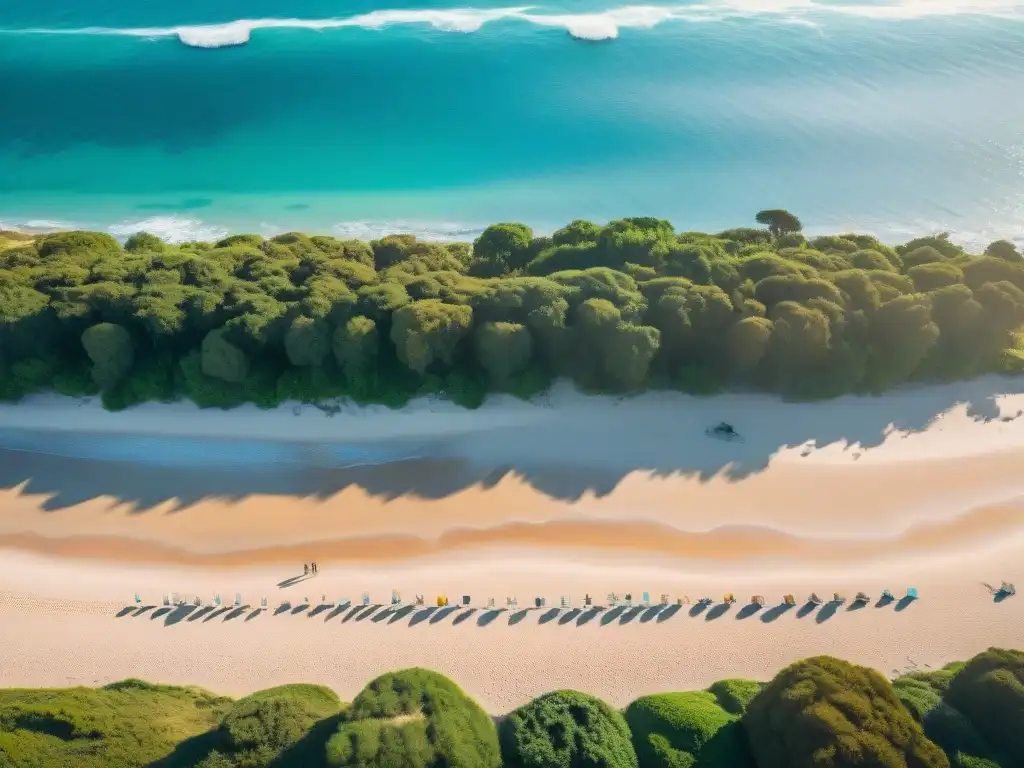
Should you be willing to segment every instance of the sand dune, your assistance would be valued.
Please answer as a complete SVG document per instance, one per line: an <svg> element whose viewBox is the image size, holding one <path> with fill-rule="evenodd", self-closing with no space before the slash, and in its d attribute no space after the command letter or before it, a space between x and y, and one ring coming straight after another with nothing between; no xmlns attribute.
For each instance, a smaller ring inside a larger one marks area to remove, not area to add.
<svg viewBox="0 0 1024 768"><path fill-rule="evenodd" d="M47 397L0 408L0 634L0 685L52 685L129 676L199 684L235 694L297 679L324 682L350 697L376 672L417 663L448 673L497 713L553 687L580 687L622 704L641 693L696 687L730 674L765 678L795 658L826 651L891 672L910 663L937 664L995 644L1024 646L1023 602L994 603L984 583L1023 579L1024 381L992 377L965 384L905 390L886 396L801 405L748 394L699 399L661 393L627 399L585 398L560 388L545 402L529 404L499 398L472 412L425 400L399 411L346 408L330 419L315 408L202 412L186 404L152 405L113 415L90 403ZM486 598L599 597L610 591L678 595L765 594L771 604L786 593L900 590L913 583L923 599L907 607L750 614L738 605L721 615L579 613L531 611L510 623L506 613L481 621ZM393 587L410 596L471 593L476 611L387 613L315 608L324 594L332 604L368 591L384 603ZM270 600L268 612L161 613L159 601L166 592ZM742 444L710 440L703 429L724 418L744 434ZM317 579L289 581L311 559L322 565ZM136 590L154 609L122 611ZM315 605L294 613L307 596ZM274 616L285 597L293 606Z"/></svg>

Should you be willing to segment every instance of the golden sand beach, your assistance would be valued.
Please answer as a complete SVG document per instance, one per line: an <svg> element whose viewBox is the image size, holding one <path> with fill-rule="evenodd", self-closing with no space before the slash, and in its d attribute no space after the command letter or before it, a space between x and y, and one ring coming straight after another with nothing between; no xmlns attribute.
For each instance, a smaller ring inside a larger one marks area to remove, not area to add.
<svg viewBox="0 0 1024 768"><path fill-rule="evenodd" d="M238 694L290 681L319 682L349 698L379 672L418 664L448 674L496 715L551 689L570 686L621 704L648 692L698 688L723 677L767 678L795 659L826 652L891 673L967 657L991 645L1024 646L1024 602L994 601L987 585L1024 580L1024 418L1024 397L1013 380L992 379L807 405L743 394L703 399L656 393L626 400L584 397L562 388L541 404L494 401L471 413L443 403L419 402L402 411L348 408L332 419L313 409L201 412L187 405L148 406L116 415L70 401L40 397L0 411L0 645L0 686L92 685L130 676ZM583 597L646 592L652 599L712 596L718 603L700 612L693 605L581 611ZM228 437L250 441L239 448L225 442L200 461L146 438L215 442ZM164 595L231 601L240 592L244 608L163 608ZM866 606L801 607L807 594L852 596L861 589L873 598ZM218 451L236 460L257 444L276 445L290 460L218 463ZM746 438L740 445L713 441L702 430L721 419L729 419ZM376 460L331 467L327 442ZM921 599L875 606L883 588L901 595L914 585ZM408 601L423 593L426 606L388 607L392 588ZM489 597L502 609L510 595L527 611L489 610ZM429 608L439 593L451 598L449 609ZM317 561L320 574L303 578L302 565ZM751 595L765 595L764 609L745 606ZM789 592L798 598L792 610L777 607ZM570 597L574 610L557 610L562 595ZM719 602L730 591L739 599L732 607ZM547 607L532 609L535 596L545 596ZM371 607L357 605L368 591Z"/></svg>

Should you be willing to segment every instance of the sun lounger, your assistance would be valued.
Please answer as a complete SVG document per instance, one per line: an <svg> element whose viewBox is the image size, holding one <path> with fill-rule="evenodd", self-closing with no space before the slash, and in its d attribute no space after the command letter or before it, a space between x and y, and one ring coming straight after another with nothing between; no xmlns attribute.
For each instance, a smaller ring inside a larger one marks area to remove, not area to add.
<svg viewBox="0 0 1024 768"><path fill-rule="evenodd" d="M1005 597L1015 595L1016 592L1014 584L1004 581L1003 580L997 594Z"/></svg>
<svg viewBox="0 0 1024 768"><path fill-rule="evenodd" d="M626 593L624 600L625 606L628 608L632 607L633 600L632 593Z"/></svg>
<svg viewBox="0 0 1024 768"><path fill-rule="evenodd" d="M142 600L139 594L139 593L134 593L134 603L137 605L141 605Z"/></svg>
<svg viewBox="0 0 1024 768"><path fill-rule="evenodd" d="M759 606L763 607L766 601L764 597L760 595L755 595L750 598L750 604Z"/></svg>
<svg viewBox="0 0 1024 768"><path fill-rule="evenodd" d="M196 596L193 602L194 606L199 607L203 606L202 605L202 600L200 597Z"/></svg>
<svg viewBox="0 0 1024 768"><path fill-rule="evenodd" d="M470 605L471 601L471 596L467 595L463 595L462 600L462 604L464 607L468 607Z"/></svg>
<svg viewBox="0 0 1024 768"><path fill-rule="evenodd" d="M650 604L650 598L648 592L642 592L641 599L641 603L643 607L648 607Z"/></svg>
<svg viewBox="0 0 1024 768"><path fill-rule="evenodd" d="M370 597L369 593L363 593L362 598L362 605L367 607L370 603Z"/></svg>
<svg viewBox="0 0 1024 768"><path fill-rule="evenodd" d="M400 605L402 601L400 593L396 590L392 590L391 601L391 605L395 606Z"/></svg>
<svg viewBox="0 0 1024 768"><path fill-rule="evenodd" d="M812 593L808 598L807 602L816 605L820 605L824 602L820 597L815 594L817 593Z"/></svg>
<svg viewBox="0 0 1024 768"><path fill-rule="evenodd" d="M915 587L911 587L907 589L906 596L907 599L914 600L918 599L918 592Z"/></svg>
<svg viewBox="0 0 1024 768"><path fill-rule="evenodd" d="M669 595L666 593L661 593L660 598L659 604L663 607L669 605Z"/></svg>
<svg viewBox="0 0 1024 768"><path fill-rule="evenodd" d="M221 606L222 603L221 598L219 594L216 594L214 599L214 603L217 607Z"/></svg>
<svg viewBox="0 0 1024 768"><path fill-rule="evenodd" d="M840 595L838 592L834 592L832 602L838 605L841 605L845 603L846 599L845 597Z"/></svg>
<svg viewBox="0 0 1024 768"><path fill-rule="evenodd" d="M517 597L507 597L506 602L507 608L511 611L517 610L518 606Z"/></svg>
<svg viewBox="0 0 1024 768"><path fill-rule="evenodd" d="M584 606L587 607L591 607L593 604L593 598L587 593L584 599Z"/></svg>
<svg viewBox="0 0 1024 768"><path fill-rule="evenodd" d="M790 594L786 594L783 599L783 603L788 606L796 606L796 601L794 595Z"/></svg>
<svg viewBox="0 0 1024 768"><path fill-rule="evenodd" d="M698 600L698 605L706 606L711 605L715 602L712 597L703 597Z"/></svg>
<svg viewBox="0 0 1024 768"><path fill-rule="evenodd" d="M892 591L888 589L884 589L882 593L882 599L890 601L894 599L894 595Z"/></svg>
<svg viewBox="0 0 1024 768"><path fill-rule="evenodd" d="M493 598L488 598L487 604L487 608L490 609L494 609L495 607L495 598L491 597Z"/></svg>
<svg viewBox="0 0 1024 768"><path fill-rule="evenodd" d="M867 603L871 600L870 596L863 592L858 592L855 597L854 603Z"/></svg>
<svg viewBox="0 0 1024 768"><path fill-rule="evenodd" d="M437 607L443 607L447 606L448 602L447 597L443 595L439 595L436 599L436 603Z"/></svg>
<svg viewBox="0 0 1024 768"><path fill-rule="evenodd" d="M415 597L415 604L418 606L422 606L425 604L425 600L424 595L418 594Z"/></svg>
<svg viewBox="0 0 1024 768"><path fill-rule="evenodd" d="M731 604L735 603L736 599L733 593L729 593L724 596L723 601L724 603Z"/></svg>
<svg viewBox="0 0 1024 768"><path fill-rule="evenodd" d="M680 606L687 605L691 604L691 601L689 597L684 595L684 596L677 598L676 604Z"/></svg>
<svg viewBox="0 0 1024 768"><path fill-rule="evenodd" d="M268 607L268 601L267 597L263 596L265 597L261 597L260 603L260 607L264 609Z"/></svg>
<svg viewBox="0 0 1024 768"><path fill-rule="evenodd" d="M617 606L618 602L618 597L616 593L609 593L607 596L607 602L609 606L613 607Z"/></svg>
<svg viewBox="0 0 1024 768"><path fill-rule="evenodd" d="M164 594L162 602L164 606L170 606L171 604L171 597L172 596Z"/></svg>
<svg viewBox="0 0 1024 768"><path fill-rule="evenodd" d="M234 603L234 607L237 608L241 606L242 604L242 600L241 595L240 593L236 593Z"/></svg>
<svg viewBox="0 0 1024 768"><path fill-rule="evenodd" d="M560 609L569 609L571 606L571 601L570 597L566 596L560 596Z"/></svg>
<svg viewBox="0 0 1024 768"><path fill-rule="evenodd" d="M170 600L171 604L175 606L180 604L179 598L177 593L172 592L170 596Z"/></svg>

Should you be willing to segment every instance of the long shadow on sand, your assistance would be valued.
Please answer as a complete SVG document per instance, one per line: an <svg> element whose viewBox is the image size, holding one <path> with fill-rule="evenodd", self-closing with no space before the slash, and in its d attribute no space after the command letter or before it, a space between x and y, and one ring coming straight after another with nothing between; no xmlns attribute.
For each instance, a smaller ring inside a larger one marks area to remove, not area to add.
<svg viewBox="0 0 1024 768"><path fill-rule="evenodd" d="M707 439L696 452L689 439L680 439L676 448L661 440L616 440L614 420L601 418L599 409L592 419L562 422L554 410L551 419L521 426L497 428L494 433L442 438L417 446L415 454L431 459L403 459L383 464L335 468L307 464L218 471L203 466L191 469L124 462L71 458L38 448L41 433L31 433L31 449L24 448L26 431L0 429L0 488L21 487L21 493L44 497L43 509L57 510L105 495L142 512L170 501L179 510L206 499L239 500L253 494L325 498L353 486L385 500L407 495L431 499L443 498L474 485L492 486L513 472L548 496L575 501L587 492L600 496L610 493L627 474L638 471L657 476L687 474L706 479L722 474L737 479L763 470L781 447L841 443L868 448L882 443L890 430L908 434L925 429L937 416L958 405L967 403L969 416L979 421L999 418L995 396L1024 392L1024 378L990 376L972 381L899 390L877 399L848 396L823 404L812 418L793 418L793 407L770 395L729 394L701 401L701 407L681 408L676 430L703 439L704 428L723 419L735 425L745 440L731 443ZM579 447L617 445L616 467L584 450L569 463L537 458L521 447L524 439L542 446L564 438L567 425ZM663 413L654 408L639 408L634 428L658 433L664 426ZM506 443L519 453L504 452ZM477 456L471 463L461 456ZM503 433L514 439L500 441Z"/></svg>

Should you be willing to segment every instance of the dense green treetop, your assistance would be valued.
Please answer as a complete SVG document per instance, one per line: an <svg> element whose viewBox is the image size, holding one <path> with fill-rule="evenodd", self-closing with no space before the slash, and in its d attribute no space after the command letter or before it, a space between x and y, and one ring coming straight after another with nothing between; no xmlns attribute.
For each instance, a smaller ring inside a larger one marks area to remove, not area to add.
<svg viewBox="0 0 1024 768"><path fill-rule="evenodd" d="M942 380L1024 370L1024 257L1010 241L995 241L981 254L969 254L943 235L921 237L894 248L857 232L805 239L798 218L780 209L757 214L765 228L738 228L716 233L678 232L665 220L637 217L600 224L577 220L543 238L516 222L493 225L470 244L423 242L410 235L390 235L369 243L289 232L272 238L238 234L213 243L168 244L141 232L121 246L108 235L77 231L0 240L0 398L13 399L46 388L73 395L101 392L109 408L186 396L203 405L226 406L248 401L267 407L289 398L311 401L341 395L398 405L419 393L443 393L467 405L478 404L489 390L528 397L562 376L588 390L627 392L654 386L709 393L728 386L755 387L802 399L878 391L909 381Z"/></svg>
<svg viewBox="0 0 1024 768"><path fill-rule="evenodd" d="M750 702L744 721L757 768L946 768L950 765L946 754L926 737L921 727L902 704L889 681L877 672L830 657L824 656L797 662L781 672Z"/></svg>
<svg viewBox="0 0 1024 768"><path fill-rule="evenodd" d="M383 675L370 682L355 699L343 719L337 732L326 744L328 766L347 766L363 768L497 768L501 762L496 730L491 718L451 680L435 672L416 668Z"/></svg>
<svg viewBox="0 0 1024 768"><path fill-rule="evenodd" d="M545 694L509 714L501 723L500 735L505 768L637 768L638 762L624 716L598 698L577 691L563 690Z"/></svg>

